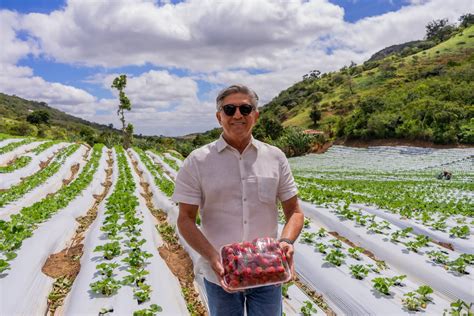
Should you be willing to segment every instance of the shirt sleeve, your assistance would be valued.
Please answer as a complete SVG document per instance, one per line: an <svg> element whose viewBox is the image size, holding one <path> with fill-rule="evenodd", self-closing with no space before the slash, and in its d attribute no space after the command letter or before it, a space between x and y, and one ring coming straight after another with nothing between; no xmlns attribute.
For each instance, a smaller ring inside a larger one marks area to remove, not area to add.
<svg viewBox="0 0 474 316"><path fill-rule="evenodd" d="M192 154L185 159L185 160L177 175L175 183L175 187L174 192L171 198L174 201L178 203L180 202L193 205L201 206L202 196L201 187L199 179L199 175L197 167L193 160Z"/></svg>
<svg viewBox="0 0 474 316"><path fill-rule="evenodd" d="M281 201L285 201L291 198L296 195L297 195L298 191L291 171L289 163L286 157L283 152L280 152L280 176L278 188L278 199Z"/></svg>

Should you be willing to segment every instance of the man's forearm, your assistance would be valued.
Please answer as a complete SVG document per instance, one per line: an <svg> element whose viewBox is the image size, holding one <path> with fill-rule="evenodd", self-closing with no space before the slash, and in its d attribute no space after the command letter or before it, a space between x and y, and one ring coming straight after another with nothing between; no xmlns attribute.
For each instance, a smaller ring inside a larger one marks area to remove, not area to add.
<svg viewBox="0 0 474 316"><path fill-rule="evenodd" d="M207 260L210 261L214 256L218 255L217 251L214 248L196 225L195 222L187 218L185 219L178 219L178 223L177 223L179 231L182 236L191 247Z"/></svg>
<svg viewBox="0 0 474 316"><path fill-rule="evenodd" d="M287 238L293 241L295 241L298 237L303 227L304 223L304 213L294 212L290 217L284 227L282 231L281 238Z"/></svg>

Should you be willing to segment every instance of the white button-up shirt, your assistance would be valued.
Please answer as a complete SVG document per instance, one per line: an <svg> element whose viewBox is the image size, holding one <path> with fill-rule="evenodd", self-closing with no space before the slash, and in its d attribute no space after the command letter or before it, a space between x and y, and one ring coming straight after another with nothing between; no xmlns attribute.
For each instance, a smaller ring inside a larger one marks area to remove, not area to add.
<svg viewBox="0 0 474 316"><path fill-rule="evenodd" d="M201 231L218 252L224 244L251 240L258 237L277 237L278 227L278 217L277 200L285 201L297 194L297 189L286 157L280 149L252 138L250 143L241 154L234 148L227 144L222 135L219 139L192 152L185 160L177 176L174 193L172 197L174 201L199 206L201 218ZM206 279L217 284L217 278L207 261L202 258L195 268L196 273L203 272Z"/></svg>

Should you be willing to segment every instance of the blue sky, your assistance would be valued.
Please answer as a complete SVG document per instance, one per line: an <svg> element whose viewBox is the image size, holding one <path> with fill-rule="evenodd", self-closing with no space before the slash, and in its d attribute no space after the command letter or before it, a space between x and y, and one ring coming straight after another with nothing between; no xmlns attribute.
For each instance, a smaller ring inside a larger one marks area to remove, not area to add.
<svg viewBox="0 0 474 316"><path fill-rule="evenodd" d="M0 46L7 48L0 56L0 65L4 71L0 78L0 92L45 102L66 112L101 123L119 125L115 115L116 93L109 87L115 75L126 73L129 78L127 90L134 108L128 115L138 133L162 135L180 135L207 130L216 126L213 101L218 89L235 82L246 83L255 89L264 103L295 82L312 69L327 71L335 70L353 61L361 63L377 51L387 46L424 37L424 25L436 18L448 18L453 21L473 7L469 0L373 0L245 1L211 1L204 3L194 0L184 2L139 0L133 2L120 0L108 1L72 0L68 1L46 0L0 0Z"/></svg>

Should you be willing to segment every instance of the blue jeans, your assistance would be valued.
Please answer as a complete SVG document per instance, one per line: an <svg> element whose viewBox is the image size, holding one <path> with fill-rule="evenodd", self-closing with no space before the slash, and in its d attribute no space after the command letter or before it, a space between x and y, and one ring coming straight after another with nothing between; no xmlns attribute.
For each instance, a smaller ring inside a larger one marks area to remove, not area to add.
<svg viewBox="0 0 474 316"><path fill-rule="evenodd" d="M272 285L253 288L233 293L229 293L223 290L220 286L208 281L209 280L204 279L208 300L209 307L211 316L244 316L244 308L246 308L248 316L282 316L282 297L281 286Z"/></svg>

